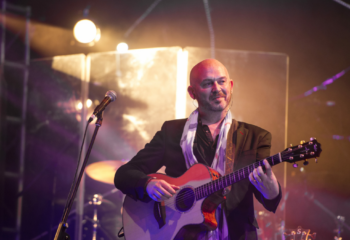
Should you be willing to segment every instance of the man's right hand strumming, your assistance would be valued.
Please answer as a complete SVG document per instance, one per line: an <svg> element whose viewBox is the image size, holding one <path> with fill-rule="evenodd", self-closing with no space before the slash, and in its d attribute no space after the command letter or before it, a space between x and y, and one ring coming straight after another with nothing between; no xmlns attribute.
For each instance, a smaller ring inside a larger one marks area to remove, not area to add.
<svg viewBox="0 0 350 240"><path fill-rule="evenodd" d="M168 199L173 196L173 195L177 192L175 191L180 189L178 186L174 185L172 185L163 180L155 179L151 179L153 180L150 180L146 187L146 191L150 198L151 198L155 201L161 202Z"/></svg>

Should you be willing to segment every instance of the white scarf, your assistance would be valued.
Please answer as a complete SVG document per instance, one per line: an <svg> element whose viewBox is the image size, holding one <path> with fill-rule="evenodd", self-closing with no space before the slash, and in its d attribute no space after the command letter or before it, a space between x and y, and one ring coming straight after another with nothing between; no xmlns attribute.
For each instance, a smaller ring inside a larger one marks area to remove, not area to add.
<svg viewBox="0 0 350 240"><path fill-rule="evenodd" d="M198 162L193 151L193 146L197 128L198 122L198 109L197 109L191 113L184 127L180 143L185 158L187 169ZM222 123L217 144L216 152L212 163L211 168L217 171L223 176L225 175L225 158L227 138L228 133L232 123L232 116L230 111L228 111ZM210 232L200 239L213 240L221 240L228 239L228 233L226 220L225 213L224 216L223 226L222 230L217 228L216 230ZM217 211L221 210L221 206L220 204ZM220 222L218 225L220 226Z"/></svg>

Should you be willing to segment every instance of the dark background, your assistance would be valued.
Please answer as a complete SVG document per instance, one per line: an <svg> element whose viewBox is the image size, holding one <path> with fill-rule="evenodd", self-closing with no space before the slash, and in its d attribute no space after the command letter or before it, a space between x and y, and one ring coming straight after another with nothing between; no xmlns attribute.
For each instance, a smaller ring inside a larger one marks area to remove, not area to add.
<svg viewBox="0 0 350 240"><path fill-rule="evenodd" d="M295 228L300 225L318 234L317 239L330 239L335 235L332 231L337 227L334 220L318 206L312 200L317 200L332 212L346 217L346 223L350 225L350 165L347 153L350 148L350 113L349 109L350 97L350 72L322 90L297 100L293 98L320 84L330 77L350 66L350 9L330 0L290 0L286 1L266 0L209 0L217 48L228 49L286 53L289 57L289 82L288 143L298 144L300 140L306 140L310 137L316 137L322 145L323 151L317 165L312 160L303 172L288 165L287 188L288 193L286 217L286 228ZM114 51L119 42L126 41L131 49L176 46L210 47L210 39L203 1L199 0L163 0L156 7L134 30L128 37L124 38L125 32L144 12L154 1L150 0L101 0L97 1L55 0L18 0L11 3L31 7L34 28L31 32L31 59L61 55L107 51ZM93 47L89 48L80 46L74 41L72 30L76 22L83 17L83 10L89 8L88 17L100 26L102 35L101 40ZM9 57L17 61L22 55L18 47L21 43L15 43L8 47ZM306 191L315 195L311 201L304 197ZM350 236L349 230L344 230L345 239ZM333 135L345 136L339 140L334 139ZM327 101L333 101L336 105L328 106Z"/></svg>

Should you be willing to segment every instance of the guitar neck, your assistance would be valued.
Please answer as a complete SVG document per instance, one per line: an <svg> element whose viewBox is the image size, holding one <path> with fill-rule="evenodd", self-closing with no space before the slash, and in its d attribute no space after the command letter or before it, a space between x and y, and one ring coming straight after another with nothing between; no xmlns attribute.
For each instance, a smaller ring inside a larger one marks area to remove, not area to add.
<svg viewBox="0 0 350 240"><path fill-rule="evenodd" d="M265 170L265 167L263 163L263 159L247 166L229 174L203 185L198 187L195 189L196 199L198 200L206 197L220 190L224 189L224 188L242 180L246 178L248 178L249 174L256 168L260 166ZM272 166L276 165L282 162L282 160L281 153L279 153L274 155L267 158L266 159L269 163Z"/></svg>

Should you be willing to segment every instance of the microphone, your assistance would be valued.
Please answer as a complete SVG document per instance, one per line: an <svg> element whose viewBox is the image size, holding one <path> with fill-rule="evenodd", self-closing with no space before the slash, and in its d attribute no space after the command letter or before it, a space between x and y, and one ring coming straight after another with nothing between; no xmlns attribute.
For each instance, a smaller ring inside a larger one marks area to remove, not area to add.
<svg viewBox="0 0 350 240"><path fill-rule="evenodd" d="M104 110L109 103L115 101L117 96L116 92L112 90L110 90L106 92L105 97L101 103L96 107L93 113L90 117L88 121L89 123L95 119L97 114L98 114Z"/></svg>

